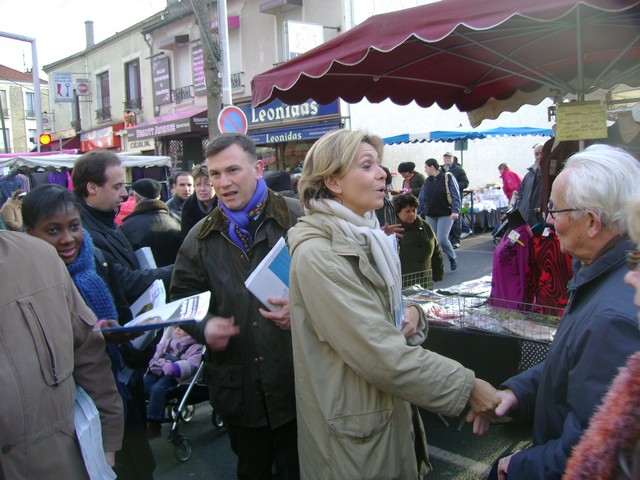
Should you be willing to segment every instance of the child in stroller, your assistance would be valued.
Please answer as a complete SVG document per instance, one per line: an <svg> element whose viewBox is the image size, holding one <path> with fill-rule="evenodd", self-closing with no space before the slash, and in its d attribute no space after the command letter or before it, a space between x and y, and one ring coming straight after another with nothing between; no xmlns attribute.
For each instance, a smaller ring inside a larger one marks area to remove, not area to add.
<svg viewBox="0 0 640 480"><path fill-rule="evenodd" d="M164 419L166 396L167 391L181 383L190 379L196 371L200 362L203 347L176 324L170 328L170 334L166 333L158 344L154 355L149 364L149 369L144 378L144 385L145 393L148 399L147 412L147 434L151 439L161 435L161 424Z"/></svg>

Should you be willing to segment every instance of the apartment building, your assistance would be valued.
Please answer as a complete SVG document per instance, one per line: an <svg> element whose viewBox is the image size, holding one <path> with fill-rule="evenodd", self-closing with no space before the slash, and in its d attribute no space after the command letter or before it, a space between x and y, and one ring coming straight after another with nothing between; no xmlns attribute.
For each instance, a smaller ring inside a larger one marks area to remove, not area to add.
<svg viewBox="0 0 640 480"><path fill-rule="evenodd" d="M0 153L28 152L37 146L33 141L36 134L36 117L33 76L31 72L21 72L0 64L0 101L1 107L0 130ZM40 89L42 106L48 105L48 82L40 79ZM43 116L43 126L46 130L52 117L46 113Z"/></svg>

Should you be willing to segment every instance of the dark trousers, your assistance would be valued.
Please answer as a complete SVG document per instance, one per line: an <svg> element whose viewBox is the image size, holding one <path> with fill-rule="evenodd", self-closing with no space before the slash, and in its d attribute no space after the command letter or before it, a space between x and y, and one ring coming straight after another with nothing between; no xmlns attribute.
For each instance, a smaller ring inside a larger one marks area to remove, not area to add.
<svg viewBox="0 0 640 480"><path fill-rule="evenodd" d="M293 420L284 425L272 430L269 426L253 428L242 427L225 421L232 450L238 456L237 477L241 480L270 480L274 478L272 472L273 464L283 457L287 467L286 472L279 472L278 478L296 480L300 479L297 445L297 422Z"/></svg>
<svg viewBox="0 0 640 480"><path fill-rule="evenodd" d="M147 410L147 418L150 420L163 420L165 416L164 414L166 399L166 392L171 388L176 386L177 382L175 377L166 375L160 376L150 372L147 372L144 377L144 385L145 393L148 399Z"/></svg>

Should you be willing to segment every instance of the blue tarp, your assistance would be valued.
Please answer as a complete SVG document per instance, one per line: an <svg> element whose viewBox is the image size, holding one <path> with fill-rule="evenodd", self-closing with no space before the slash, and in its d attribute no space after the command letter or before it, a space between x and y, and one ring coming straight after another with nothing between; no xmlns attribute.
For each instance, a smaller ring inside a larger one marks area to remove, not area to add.
<svg viewBox="0 0 640 480"><path fill-rule="evenodd" d="M462 140L481 139L489 137L504 136L537 136L553 136L553 131L549 128L525 127L496 127L496 128L481 130L454 130L448 131L444 130L409 134L403 134L384 138L384 143L388 145L410 143L418 143L438 141L443 142L453 142L457 140Z"/></svg>

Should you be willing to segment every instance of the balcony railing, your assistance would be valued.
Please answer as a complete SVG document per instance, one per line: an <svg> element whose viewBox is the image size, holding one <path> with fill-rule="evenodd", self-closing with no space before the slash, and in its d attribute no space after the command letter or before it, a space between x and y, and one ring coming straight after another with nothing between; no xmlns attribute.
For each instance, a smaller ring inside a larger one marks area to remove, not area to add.
<svg viewBox="0 0 640 480"><path fill-rule="evenodd" d="M244 77L244 72L237 72L239 73L235 73L231 74L231 86L232 90L239 89L243 89L244 87L244 82L243 75Z"/></svg>
<svg viewBox="0 0 640 480"><path fill-rule="evenodd" d="M35 115L35 110L31 109L26 109L25 112L25 116L28 118L35 118L36 114Z"/></svg>
<svg viewBox="0 0 640 480"><path fill-rule="evenodd" d="M107 120L111 119L111 108L110 106L106 106L104 107L96 110L96 120Z"/></svg>
<svg viewBox="0 0 640 480"><path fill-rule="evenodd" d="M178 104L186 100L193 98L192 90L192 86L190 84L189 86L181 87L172 90L172 96L174 104Z"/></svg>
<svg viewBox="0 0 640 480"><path fill-rule="evenodd" d="M134 98L132 99L126 100L124 103L124 109L125 111L129 111L133 110L134 111L141 112L142 110L142 98Z"/></svg>

